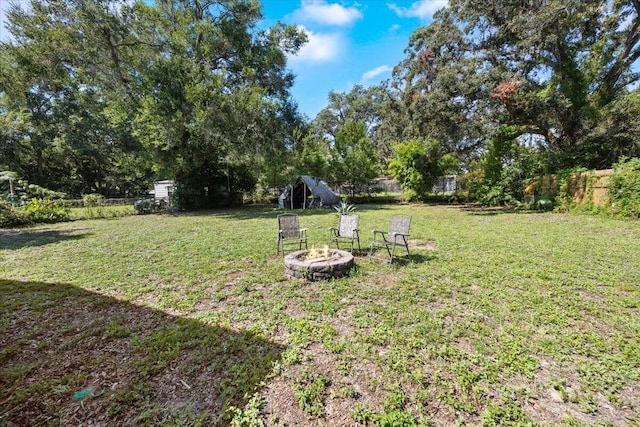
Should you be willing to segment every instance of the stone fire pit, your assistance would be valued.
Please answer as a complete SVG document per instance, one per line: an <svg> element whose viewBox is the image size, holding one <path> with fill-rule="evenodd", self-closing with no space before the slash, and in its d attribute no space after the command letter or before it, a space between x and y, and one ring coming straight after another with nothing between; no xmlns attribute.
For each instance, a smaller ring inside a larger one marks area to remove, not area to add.
<svg viewBox="0 0 640 427"><path fill-rule="evenodd" d="M326 280L343 276L347 274L354 264L354 258L352 254L346 251L325 248L324 250L303 250L290 253L284 257L285 273L289 278L304 278L311 281L322 280Z"/></svg>

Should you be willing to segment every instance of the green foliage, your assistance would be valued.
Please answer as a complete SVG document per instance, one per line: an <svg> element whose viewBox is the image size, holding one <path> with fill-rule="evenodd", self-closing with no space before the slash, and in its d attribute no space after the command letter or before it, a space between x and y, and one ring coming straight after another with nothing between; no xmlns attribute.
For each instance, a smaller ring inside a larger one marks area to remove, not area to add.
<svg viewBox="0 0 640 427"><path fill-rule="evenodd" d="M392 153L391 146L393 140L401 138L405 127L406 118L403 114L402 104L397 92L389 88L387 84L376 85L365 88L361 85L356 85L348 92L341 93L332 91L328 94L328 105L320 111L313 121L311 130L314 138L330 141L336 137L340 130L350 120L364 124L367 137L370 141L376 156L376 170L381 172L386 170Z"/></svg>
<svg viewBox="0 0 640 427"><path fill-rule="evenodd" d="M550 172L577 167L607 168L621 156L637 156L640 148L638 121L640 106L635 86L640 78L634 67L640 42L635 35L640 18L635 3L615 2L604 8L597 2L564 1L554 0L537 4L511 3L493 7L481 2L456 2L436 15L432 23L415 30L406 49L407 57L394 71L394 85L402 89L400 96L406 106L407 134L438 138L446 146L464 156L476 157L487 151L494 130L506 126L514 126L518 131L508 139L514 139L521 135L535 135L541 139L549 157Z"/></svg>
<svg viewBox="0 0 640 427"><path fill-rule="evenodd" d="M70 210L65 205L63 201L59 200L51 200L34 198L27 202L24 207L31 221L38 223L50 223L64 221L69 219Z"/></svg>
<svg viewBox="0 0 640 427"><path fill-rule="evenodd" d="M527 202L525 191L532 181L538 180L546 171L545 154L536 147L528 147L516 140L509 138L520 129L512 126L504 126L489 143L487 153L482 156L476 165L474 173L468 177L465 186L469 198L484 204L492 206L506 205L514 207L522 206ZM539 195L534 193L534 198Z"/></svg>
<svg viewBox="0 0 640 427"><path fill-rule="evenodd" d="M2 171L0 174L0 200L5 200L15 205L19 206L23 205L33 198L43 199L58 198L64 197L64 193L53 191L34 184L31 184L26 180L19 178L17 173L10 171Z"/></svg>
<svg viewBox="0 0 640 427"><path fill-rule="evenodd" d="M593 190L590 184L594 179L593 172L581 167L568 170L560 171L556 176L558 183L558 193L556 197L556 209L563 211L568 211L590 213L594 213L596 209L593 203L591 193ZM581 199L575 198L578 194L582 195Z"/></svg>
<svg viewBox="0 0 640 427"><path fill-rule="evenodd" d="M435 140L428 141L421 139L415 139L402 143L397 143L394 147L394 156L389 165L389 173L400 183L407 201L424 200L429 192L431 192L439 177L458 168L458 161L450 154L445 153L439 142Z"/></svg>
<svg viewBox="0 0 640 427"><path fill-rule="evenodd" d="M83 195L82 199L82 203L85 210L86 217L91 218L101 218L105 217L105 199L103 195L95 193Z"/></svg>
<svg viewBox="0 0 640 427"><path fill-rule="evenodd" d="M326 391L330 384L330 380L326 376L322 375L312 376L307 373L303 373L297 382L298 382L295 392L295 396L301 409L306 413L312 416L321 416L324 411L324 402L326 395Z"/></svg>
<svg viewBox="0 0 640 427"><path fill-rule="evenodd" d="M63 200L54 200L33 198L27 202L23 206L17 207L0 201L0 228L16 227L38 223L52 223L70 220L70 210L65 204Z"/></svg>
<svg viewBox="0 0 640 427"><path fill-rule="evenodd" d="M264 404L257 393L249 401L243 409L231 406L228 410L232 418L231 417L230 427L264 427L264 424L260 417L260 410Z"/></svg>
<svg viewBox="0 0 640 427"><path fill-rule="evenodd" d="M640 218L640 158L635 158L631 159L623 159L614 165L614 173L609 177L608 192L612 210L614 214L624 217L636 218Z"/></svg>
<svg viewBox="0 0 640 427"><path fill-rule="evenodd" d="M370 140L366 134L365 123L348 120L339 130L335 138L331 152L330 170L332 181L338 185L348 185L351 197L362 188L366 186L378 175L376 167L376 155Z"/></svg>
<svg viewBox="0 0 640 427"><path fill-rule="evenodd" d="M172 203L176 208L184 210L194 210L242 204L243 195L251 192L255 187L257 178L250 167L240 164L229 165L222 171L218 170L219 166L214 165L201 161L199 167L192 166L181 171L176 180Z"/></svg>
<svg viewBox="0 0 640 427"><path fill-rule="evenodd" d="M366 405L358 404L350 413L351 418L360 424L367 425L373 425L383 427L418 427L426 424L419 423L414 415L401 409L388 409L384 412L378 413Z"/></svg>
<svg viewBox="0 0 640 427"><path fill-rule="evenodd" d="M517 402L509 402L503 405L490 404L482 415L481 418L484 425L493 427L510 426L516 427L519 426L528 427L533 427L534 423L530 420L518 405Z"/></svg>
<svg viewBox="0 0 640 427"><path fill-rule="evenodd" d="M308 175L320 177L325 177L329 170L329 148L323 139L307 136L296 148L294 155L295 157L295 168L298 175Z"/></svg>
<svg viewBox="0 0 640 427"><path fill-rule="evenodd" d="M345 201L341 201L339 205L333 207L340 215L347 215L351 214L355 212L357 208L355 205L350 204Z"/></svg>
<svg viewBox="0 0 640 427"><path fill-rule="evenodd" d="M379 414L375 414L372 418L372 423L377 426L384 427L419 427L421 424L417 420L415 416L407 412L400 410L391 410L391 411Z"/></svg>
<svg viewBox="0 0 640 427"><path fill-rule="evenodd" d="M0 228L20 227L31 223L31 219L27 212L23 209L15 207L9 203L4 202L0 201Z"/></svg>
<svg viewBox="0 0 640 427"><path fill-rule="evenodd" d="M105 199L103 195L95 193L91 193L93 194L87 194L83 195L82 199L84 208L85 207L96 207L103 206L104 204Z"/></svg>
<svg viewBox="0 0 640 427"><path fill-rule="evenodd" d="M16 7L7 15L14 42L3 43L0 54L0 100L1 124L7 124L7 157L28 180L77 196L94 192L108 195L138 195L156 177L173 179L180 184L180 207L194 209L238 202L245 190L252 190L265 162L285 151L301 119L288 95L294 78L286 68L286 55L295 53L306 40L305 34L293 26L277 24L267 30L255 30L256 24L262 17L256 1L230 1L197 3L174 0L147 5L143 2L120 3L107 7L97 0L76 2L37 2L28 12ZM221 197L220 188L226 188L227 197Z"/></svg>

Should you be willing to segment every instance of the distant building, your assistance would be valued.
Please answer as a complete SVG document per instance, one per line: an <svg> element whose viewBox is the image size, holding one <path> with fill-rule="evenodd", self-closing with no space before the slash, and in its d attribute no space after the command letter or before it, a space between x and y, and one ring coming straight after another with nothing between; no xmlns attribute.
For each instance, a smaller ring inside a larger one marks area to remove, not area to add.
<svg viewBox="0 0 640 427"><path fill-rule="evenodd" d="M173 180L164 180L160 181L154 182L154 198L157 202L162 200L166 202L166 203L170 203L172 194L173 194L175 184Z"/></svg>

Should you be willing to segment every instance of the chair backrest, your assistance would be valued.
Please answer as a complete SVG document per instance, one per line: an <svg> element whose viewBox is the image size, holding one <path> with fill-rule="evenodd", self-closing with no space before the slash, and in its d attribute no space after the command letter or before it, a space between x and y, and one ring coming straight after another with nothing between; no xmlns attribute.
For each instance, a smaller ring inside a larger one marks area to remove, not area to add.
<svg viewBox="0 0 640 427"><path fill-rule="evenodd" d="M359 225L359 215L340 215L339 217L338 232L341 237L345 237L352 238L357 236L355 230L357 230Z"/></svg>
<svg viewBox="0 0 640 427"><path fill-rule="evenodd" d="M277 216L279 230L281 237L286 238L297 238L300 236L300 232L297 214L282 214Z"/></svg>
<svg viewBox="0 0 640 427"><path fill-rule="evenodd" d="M393 233L398 233L406 235L410 234L409 233L410 226L411 220L411 216L405 215L392 215L389 231L389 237L390 239ZM396 237L398 243L402 238Z"/></svg>

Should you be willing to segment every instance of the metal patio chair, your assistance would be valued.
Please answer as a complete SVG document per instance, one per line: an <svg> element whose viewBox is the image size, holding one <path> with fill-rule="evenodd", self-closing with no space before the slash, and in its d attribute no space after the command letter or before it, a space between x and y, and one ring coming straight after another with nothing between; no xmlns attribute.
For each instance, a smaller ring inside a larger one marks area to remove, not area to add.
<svg viewBox="0 0 640 427"><path fill-rule="evenodd" d="M278 224L278 242L277 255L281 250L284 256L285 250L285 244L289 245L292 244L298 244L299 250L302 249L302 244L304 243L306 249L308 249L307 242L307 228L299 228L298 215L296 214L282 214L277 216Z"/></svg>
<svg viewBox="0 0 640 427"><path fill-rule="evenodd" d="M390 265L393 261L396 246L400 246L405 248L408 256L409 254L409 246L408 241L411 216L403 215L394 215L391 219L389 230L388 232L377 230L373 230L373 239L371 243L371 250L369 254L369 258L374 258L374 251L378 248L384 246L386 249L389 256L389 263Z"/></svg>
<svg viewBox="0 0 640 427"><path fill-rule="evenodd" d="M331 227L329 230L329 246L335 242L336 248L340 249L339 242L350 243L350 252L353 253L354 245L357 242L359 253L361 250L359 235L359 215L339 215L338 227Z"/></svg>

